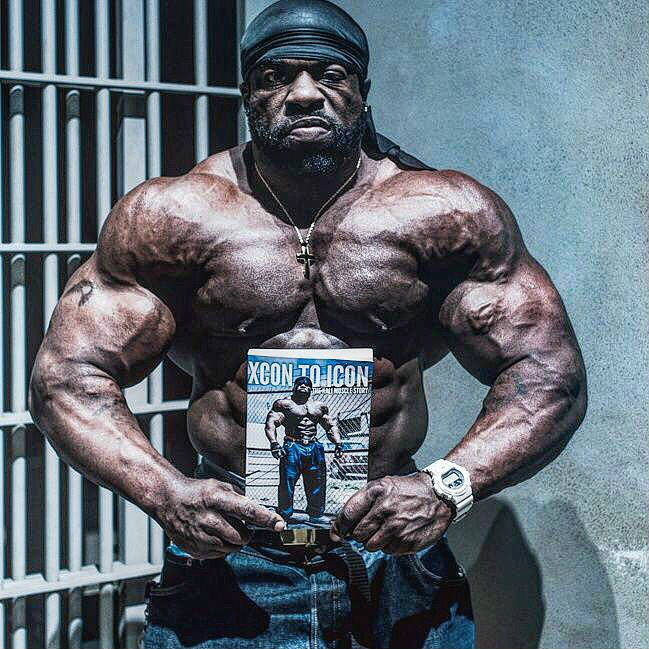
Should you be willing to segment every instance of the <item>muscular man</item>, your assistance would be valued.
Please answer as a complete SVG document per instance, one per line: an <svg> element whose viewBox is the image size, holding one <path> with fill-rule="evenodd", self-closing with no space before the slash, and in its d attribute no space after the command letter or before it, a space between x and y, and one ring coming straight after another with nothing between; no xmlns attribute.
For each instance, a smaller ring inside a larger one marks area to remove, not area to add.
<svg viewBox="0 0 649 649"><path fill-rule="evenodd" d="M254 19L242 39L242 94L253 141L206 159L184 176L148 180L124 196L110 212L94 255L72 276L55 311L33 369L30 394L32 417L67 463L136 504L161 524L175 545L193 558L168 553L161 585L151 588L144 646L237 647L348 646L350 630L378 647L472 646L473 629L467 584L449 552L443 535L457 511L451 500L439 496L428 473L417 472L411 457L424 441L428 420L421 373L451 352L466 370L490 388L476 420L446 456L469 476L476 502L533 475L558 455L584 418L587 385L581 354L561 299L545 271L526 249L511 211L497 194L461 172L429 170L374 131L366 109L368 50L364 32L345 12L323 0L280 0ZM256 348L374 348L369 483L347 502L330 534L339 547L343 538L364 562L371 589L346 588L344 580L280 545L281 516L244 498L223 477L243 473L247 349ZM196 449L222 478L188 479L153 449L125 404L122 389L143 379L167 355L194 377L187 429ZM370 611L360 617L351 596L358 591L371 593ZM251 539L249 522L268 530Z"/></svg>
<svg viewBox="0 0 649 649"><path fill-rule="evenodd" d="M326 483L327 471L324 446L316 437L318 423L323 427L330 441L335 444L335 457L340 458L342 454L342 442L336 421L330 417L327 405L320 401L309 401L313 387L309 377L298 377L294 382L291 398L276 400L267 416L265 427L265 433L271 445L271 452L275 458L280 460L280 480L278 488L278 512L287 522L293 514L294 490L297 481L302 474L307 503L307 512L310 522L319 523L323 522L326 500ZM284 442L282 447L277 440L277 426L284 426Z"/></svg>

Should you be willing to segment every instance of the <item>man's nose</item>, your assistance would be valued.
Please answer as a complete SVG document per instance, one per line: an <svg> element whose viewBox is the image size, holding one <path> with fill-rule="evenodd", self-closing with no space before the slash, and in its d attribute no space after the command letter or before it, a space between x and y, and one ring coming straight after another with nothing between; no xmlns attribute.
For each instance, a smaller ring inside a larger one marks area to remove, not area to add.
<svg viewBox="0 0 649 649"><path fill-rule="evenodd" d="M295 77L285 101L288 107L294 107L298 106L303 109L318 109L323 107L324 103L324 97L310 74L304 70Z"/></svg>

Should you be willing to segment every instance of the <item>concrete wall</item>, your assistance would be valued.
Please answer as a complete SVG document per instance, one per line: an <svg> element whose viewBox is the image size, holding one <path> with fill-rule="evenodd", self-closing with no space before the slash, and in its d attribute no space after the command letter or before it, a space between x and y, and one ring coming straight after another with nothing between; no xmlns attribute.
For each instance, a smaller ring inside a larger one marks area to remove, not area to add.
<svg viewBox="0 0 649 649"><path fill-rule="evenodd" d="M471 575L481 649L546 648L635 649L649 646L647 627L647 397L648 375L647 340L647 6L638 0L598 2L473 0L437 1L338 0L366 29L372 50L370 98L378 128L431 165L465 171L500 193L516 214L528 247L549 272L563 297L581 343L589 374L590 406L586 420L563 454L536 477L476 506L471 516L451 530L452 543ZM430 436L418 459L422 463L444 454L472 423L486 390L449 357L425 375L430 411ZM270 2L247 0L249 18Z"/></svg>

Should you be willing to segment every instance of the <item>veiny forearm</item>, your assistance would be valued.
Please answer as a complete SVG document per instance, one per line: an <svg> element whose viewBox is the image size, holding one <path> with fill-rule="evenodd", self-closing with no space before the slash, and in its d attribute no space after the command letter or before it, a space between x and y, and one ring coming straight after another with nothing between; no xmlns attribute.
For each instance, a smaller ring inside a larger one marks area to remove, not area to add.
<svg viewBox="0 0 649 649"><path fill-rule="evenodd" d="M277 442L277 428L275 422L266 422L265 429L265 434L268 440L271 444Z"/></svg>
<svg viewBox="0 0 649 649"><path fill-rule="evenodd" d="M337 425L334 424L327 432L327 435L330 441L336 444L342 444L342 439Z"/></svg>
<svg viewBox="0 0 649 649"><path fill-rule="evenodd" d="M30 409L36 424L47 437L62 459L91 480L123 496L154 517L170 487L183 476L152 447L127 406L121 390L115 381L103 371L92 365L41 359L35 367L30 388Z"/></svg>
<svg viewBox="0 0 649 649"><path fill-rule="evenodd" d="M541 364L528 358L517 362L499 375L486 396L481 413L467 434L445 458L466 467L470 474L475 499L484 498L530 477L543 468L559 454L582 421L586 410L586 388L585 375L581 359L577 353L569 362L561 364Z"/></svg>

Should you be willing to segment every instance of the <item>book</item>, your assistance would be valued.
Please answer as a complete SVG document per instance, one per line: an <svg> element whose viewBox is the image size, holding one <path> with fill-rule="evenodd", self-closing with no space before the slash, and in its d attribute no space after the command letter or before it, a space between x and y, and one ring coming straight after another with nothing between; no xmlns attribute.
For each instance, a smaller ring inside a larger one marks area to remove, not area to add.
<svg viewBox="0 0 649 649"><path fill-rule="evenodd" d="M246 496L277 511L287 522L288 527L328 527L348 499L367 482L370 434L370 411L372 391L373 353L371 349L252 349L248 351L245 491Z"/></svg>

